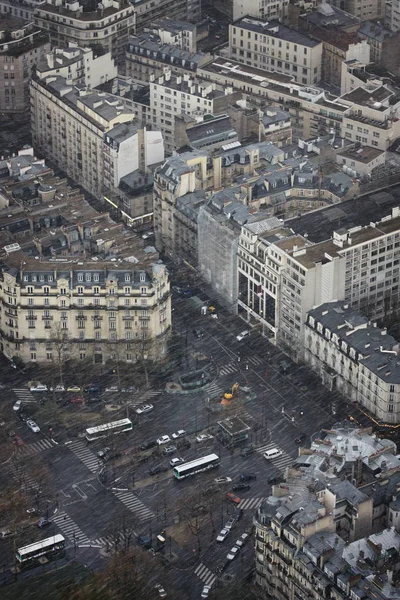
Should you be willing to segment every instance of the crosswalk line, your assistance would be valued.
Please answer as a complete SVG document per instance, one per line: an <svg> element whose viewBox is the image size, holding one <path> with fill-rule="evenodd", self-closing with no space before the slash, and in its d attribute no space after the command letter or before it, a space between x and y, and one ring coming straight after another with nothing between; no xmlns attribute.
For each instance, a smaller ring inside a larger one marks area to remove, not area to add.
<svg viewBox="0 0 400 600"><path fill-rule="evenodd" d="M282 470L288 466L291 466L294 462L294 458L287 454L286 452L282 451L282 453L279 457L271 459L272 464L276 467ZM274 442L270 442L254 449L257 453L264 454L268 450L272 450L270 449L276 448L281 449Z"/></svg>
<svg viewBox="0 0 400 600"><path fill-rule="evenodd" d="M25 471L18 472L17 466L13 463L9 463L6 469L9 473L11 477L17 480L21 485L21 486L27 490L31 489L32 490L38 490L39 486L30 474Z"/></svg>
<svg viewBox="0 0 400 600"><path fill-rule="evenodd" d="M82 531L76 523L71 519L67 513L63 511L52 516L52 520L58 527L61 530L62 534L70 540L78 544L90 544L90 540Z"/></svg>
<svg viewBox="0 0 400 600"><path fill-rule="evenodd" d="M137 537L137 533L133 530L129 530L125 532L120 531L115 534L110 534L106 536L100 537L93 540L94 544L108 547L112 548L112 547L120 544L124 545L126 544L133 545L133 544Z"/></svg>
<svg viewBox="0 0 400 600"><path fill-rule="evenodd" d="M204 563L200 563L197 567L194 572L206 585L212 585L216 579L216 575L212 573L212 572Z"/></svg>
<svg viewBox="0 0 400 600"><path fill-rule="evenodd" d="M245 510L257 509L260 505L264 499L265 498L246 498L248 499L243 499L238 506L238 508Z"/></svg>
<svg viewBox="0 0 400 600"><path fill-rule="evenodd" d="M142 521L153 519L156 515L149 509L138 499L136 495L129 491L113 490L114 495L132 512Z"/></svg>
<svg viewBox="0 0 400 600"><path fill-rule="evenodd" d="M90 450L87 447L84 442L78 441L74 441L67 446L85 465L91 472L96 473L99 469L99 458Z"/></svg>
<svg viewBox="0 0 400 600"><path fill-rule="evenodd" d="M39 441L24 445L24 446L19 448L19 453L27 455L32 455L54 447L51 441L46 439L44 439Z"/></svg>

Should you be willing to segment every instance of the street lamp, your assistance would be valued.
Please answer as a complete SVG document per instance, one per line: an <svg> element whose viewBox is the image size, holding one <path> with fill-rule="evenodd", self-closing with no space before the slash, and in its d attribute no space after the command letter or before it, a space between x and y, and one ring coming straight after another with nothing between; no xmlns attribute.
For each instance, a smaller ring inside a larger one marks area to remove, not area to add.
<svg viewBox="0 0 400 600"><path fill-rule="evenodd" d="M148 356L147 354L144 354L143 357L144 368L145 374L146 388L150 387L149 386L149 379L147 367L147 363L146 363Z"/></svg>

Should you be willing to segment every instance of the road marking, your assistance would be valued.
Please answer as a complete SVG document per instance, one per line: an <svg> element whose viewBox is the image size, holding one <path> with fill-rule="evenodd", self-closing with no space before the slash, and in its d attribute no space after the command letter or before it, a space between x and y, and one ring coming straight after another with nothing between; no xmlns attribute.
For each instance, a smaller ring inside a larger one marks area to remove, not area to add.
<svg viewBox="0 0 400 600"><path fill-rule="evenodd" d="M206 585L212 585L216 579L216 575L212 573L212 572L204 563L200 563L196 568L194 572Z"/></svg>
<svg viewBox="0 0 400 600"><path fill-rule="evenodd" d="M69 516L64 510L56 515L53 515L52 520L58 527L65 536L71 541L82 544L90 544L90 540L82 531L79 527Z"/></svg>
<svg viewBox="0 0 400 600"><path fill-rule="evenodd" d="M72 487L77 494L84 500L88 499L87 498L87 496L81 489L77 484L73 484Z"/></svg>
<svg viewBox="0 0 400 600"><path fill-rule="evenodd" d="M32 455L49 449L54 447L53 443L48 439L44 439L39 441L24 445L23 447L19 447L19 453L27 455Z"/></svg>
<svg viewBox="0 0 400 600"><path fill-rule="evenodd" d="M295 459L282 450L282 452L282 453L278 458L268 459L274 466L279 468L282 470L287 467L293 465ZM256 448L255 449L256 453L264 454L265 451L270 450L276 448L279 450L281 450L275 443L271 441L269 443Z"/></svg>
<svg viewBox="0 0 400 600"><path fill-rule="evenodd" d="M113 490L113 494L132 512L142 521L143 521L155 518L155 514L149 509L138 499L136 495L129 491L123 491Z"/></svg>
<svg viewBox="0 0 400 600"><path fill-rule="evenodd" d="M238 508L245 510L256 509L260 506L264 499L265 498L246 498L248 499L243 499L238 506Z"/></svg>
<svg viewBox="0 0 400 600"><path fill-rule="evenodd" d="M85 465L92 473L96 473L99 469L99 459L92 451L88 449L85 443L81 441L74 441L69 444L69 448Z"/></svg>

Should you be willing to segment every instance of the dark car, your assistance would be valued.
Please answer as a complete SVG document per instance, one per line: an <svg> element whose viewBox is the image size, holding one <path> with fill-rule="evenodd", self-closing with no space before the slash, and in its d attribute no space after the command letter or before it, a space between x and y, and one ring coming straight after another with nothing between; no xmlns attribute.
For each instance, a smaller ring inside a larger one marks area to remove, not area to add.
<svg viewBox="0 0 400 600"><path fill-rule="evenodd" d="M271 485L277 485L283 482L284 480L282 476L275 476L268 479L268 483Z"/></svg>
<svg viewBox="0 0 400 600"><path fill-rule="evenodd" d="M232 487L232 490L236 492L237 491L247 491L251 489L251 487L249 484L243 483L238 483Z"/></svg>
<svg viewBox="0 0 400 600"><path fill-rule="evenodd" d="M159 465L154 467L149 470L149 475L152 476L156 475L160 473L165 472L168 470L167 467L166 467L162 465Z"/></svg>
<svg viewBox="0 0 400 600"><path fill-rule="evenodd" d="M84 392L87 393L95 394L100 392L100 390L99 386L93 384L89 384L85 389L84 387Z"/></svg>
<svg viewBox="0 0 400 600"><path fill-rule="evenodd" d="M257 479L257 475L254 473L242 473L240 476L240 481L242 482L246 482Z"/></svg>
<svg viewBox="0 0 400 600"><path fill-rule="evenodd" d="M253 446L250 446L243 448L240 453L240 456L245 457L246 457L254 453L255 451L254 447Z"/></svg>
<svg viewBox="0 0 400 600"><path fill-rule="evenodd" d="M301 433L298 437L295 438L295 443L297 444L301 444L305 441L306 437L307 437L305 433Z"/></svg>
<svg viewBox="0 0 400 600"><path fill-rule="evenodd" d="M41 517L37 524L37 525L39 528L43 528L49 526L51 523L51 521L43 517Z"/></svg>
<svg viewBox="0 0 400 600"><path fill-rule="evenodd" d="M145 442L141 444L140 449L142 450L146 450L151 448L157 446L157 442L155 440L153 441Z"/></svg>
<svg viewBox="0 0 400 600"><path fill-rule="evenodd" d="M200 329L193 329L193 333L197 338L201 338L204 337L204 332Z"/></svg>

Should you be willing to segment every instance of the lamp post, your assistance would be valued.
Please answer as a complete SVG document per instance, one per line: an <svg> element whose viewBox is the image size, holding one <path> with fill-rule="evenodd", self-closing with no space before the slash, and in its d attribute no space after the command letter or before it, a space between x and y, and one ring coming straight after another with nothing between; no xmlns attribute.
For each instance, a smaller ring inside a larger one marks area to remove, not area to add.
<svg viewBox="0 0 400 600"><path fill-rule="evenodd" d="M149 379L147 366L147 362L148 355L146 354L143 355L144 370L145 374L146 388L150 387L149 386Z"/></svg>

